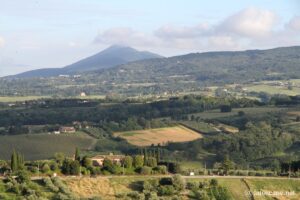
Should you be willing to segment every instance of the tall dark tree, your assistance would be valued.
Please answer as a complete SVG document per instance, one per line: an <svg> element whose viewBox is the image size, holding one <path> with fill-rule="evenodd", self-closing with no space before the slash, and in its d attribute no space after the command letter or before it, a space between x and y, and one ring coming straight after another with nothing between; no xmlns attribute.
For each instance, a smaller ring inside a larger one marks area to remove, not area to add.
<svg viewBox="0 0 300 200"><path fill-rule="evenodd" d="M24 159L23 155L22 155L14 150L11 157L11 169L14 173L15 172L19 170L23 169L24 165Z"/></svg>
<svg viewBox="0 0 300 200"><path fill-rule="evenodd" d="M18 157L16 151L14 150L11 157L11 170L14 172L18 170Z"/></svg>
<svg viewBox="0 0 300 200"><path fill-rule="evenodd" d="M81 159L80 157L80 153L79 148L76 148L75 153L75 161L76 159L79 163Z"/></svg>
<svg viewBox="0 0 300 200"><path fill-rule="evenodd" d="M148 158L148 155L147 148L145 148L144 151L144 162L145 164Z"/></svg>
<svg viewBox="0 0 300 200"><path fill-rule="evenodd" d="M156 151L156 157L158 164L160 162L161 158L159 157L161 157L160 153L161 149L158 147Z"/></svg>

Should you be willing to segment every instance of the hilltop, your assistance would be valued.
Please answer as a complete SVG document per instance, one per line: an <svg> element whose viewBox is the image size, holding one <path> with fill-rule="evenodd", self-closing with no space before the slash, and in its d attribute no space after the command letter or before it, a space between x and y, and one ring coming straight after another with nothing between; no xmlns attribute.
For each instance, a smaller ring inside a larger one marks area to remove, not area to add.
<svg viewBox="0 0 300 200"><path fill-rule="evenodd" d="M123 60L110 58L116 62L110 65L107 64L109 60L107 55L115 55L111 52L119 52L119 56L129 60L140 59L139 54L130 53L131 57L127 54L131 51L135 52L135 50L121 47L112 47L96 55L64 68L58 73L44 69L25 73L15 76L18 78L4 78L0 79L0 95L9 96L13 94L38 96L43 95L55 95L72 96L77 95L84 91L90 95L105 95L111 93L123 94L133 96L143 94L159 94L167 92L172 93L198 91L202 88L213 86L219 86L223 87L226 84L247 84L261 81L282 80L296 79L300 78L300 46L284 47L266 50L257 50L195 53L179 56L164 58L147 59L120 64ZM63 72L75 72L81 76L79 77L70 76L61 78L57 75ZM40 75L44 73L45 76L54 76L50 78L33 78L34 74ZM98 61L98 57L106 57L107 60Z"/></svg>
<svg viewBox="0 0 300 200"><path fill-rule="evenodd" d="M162 56L149 52L145 51L139 51L133 48L126 46L116 45L112 45L106 49L96 54L61 68L52 68L40 69L29 71L19 74L15 75L14 77L22 78L43 77L51 77L61 75L76 74L89 71L106 69L112 67L134 61L156 58L161 58Z"/></svg>

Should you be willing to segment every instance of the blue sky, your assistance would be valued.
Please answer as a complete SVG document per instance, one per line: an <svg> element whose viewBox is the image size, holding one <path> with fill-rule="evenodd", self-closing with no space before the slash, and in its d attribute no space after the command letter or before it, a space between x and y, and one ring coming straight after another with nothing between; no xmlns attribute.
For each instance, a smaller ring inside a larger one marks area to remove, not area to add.
<svg viewBox="0 0 300 200"><path fill-rule="evenodd" d="M228 50L260 49L271 48L281 46L300 45L300 3L296 0L257 0L247 1L233 0L219 1L213 0L209 1L193 0L154 0L150 1L132 0L20 0L0 0L0 76L17 73L31 69L50 67L61 67L98 52L113 44L122 44L131 46L141 50L147 50L167 56L182 54L192 52L198 52Z"/></svg>

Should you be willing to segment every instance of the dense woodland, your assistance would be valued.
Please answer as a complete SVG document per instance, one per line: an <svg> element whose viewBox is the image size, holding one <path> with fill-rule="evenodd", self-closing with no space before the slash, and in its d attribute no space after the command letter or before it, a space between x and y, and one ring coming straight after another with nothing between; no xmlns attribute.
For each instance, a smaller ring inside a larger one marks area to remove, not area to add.
<svg viewBox="0 0 300 200"><path fill-rule="evenodd" d="M13 107L3 104L0 113L0 133L4 135L33 133L37 134L54 130L63 125L71 125L75 121L80 121L93 127L93 129L81 129L86 133L98 139L94 150L100 152L120 152L133 155L139 153L140 149L119 138L112 137L112 133L118 131L127 131L172 126L184 122L199 124L225 124L236 127L240 130L238 134L229 134L225 131L211 133L207 132L202 139L186 143L171 143L166 146L162 147L164 159L176 161L199 160L212 168L223 162L226 157L231 161L233 169L245 169L249 167L253 169L268 169L280 171L282 164L299 161L299 132L295 130L288 130L284 124L300 121L298 117L289 117L284 109L298 110L299 97L277 96L273 97L266 105L255 100L227 98L218 98L188 95L183 97L149 103L134 101L90 100L66 99L53 99L33 101L29 101L24 104L17 104ZM274 112L262 112L258 114L253 114L242 111L230 117L220 117L212 119L205 119L197 117L197 113L204 113L217 108L222 113L231 113L233 109L253 108L261 109L266 107L274 108ZM39 129L31 130L38 125Z"/></svg>

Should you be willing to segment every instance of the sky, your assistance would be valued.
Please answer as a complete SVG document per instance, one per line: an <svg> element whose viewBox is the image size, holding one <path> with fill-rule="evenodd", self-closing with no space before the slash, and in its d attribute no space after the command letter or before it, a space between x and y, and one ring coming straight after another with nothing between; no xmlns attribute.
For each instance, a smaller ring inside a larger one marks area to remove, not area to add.
<svg viewBox="0 0 300 200"><path fill-rule="evenodd" d="M15 74L33 69L53 67L62 67L94 54L114 44L127 45L137 49L150 51L166 56L172 56L195 52L255 49L265 49L284 46L300 45L300 1L296 0L228 0L224 1L210 0L154 0L148 1L132 0L5 0L0 0L0 76Z"/></svg>

